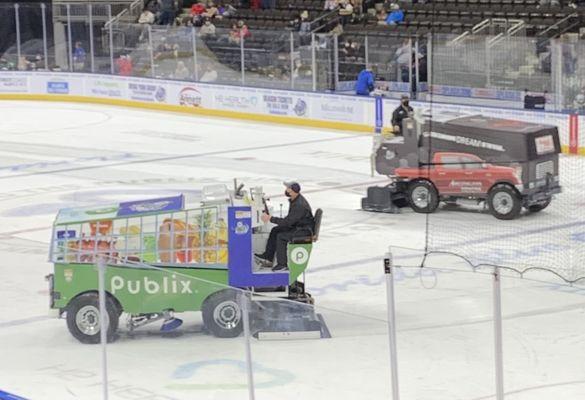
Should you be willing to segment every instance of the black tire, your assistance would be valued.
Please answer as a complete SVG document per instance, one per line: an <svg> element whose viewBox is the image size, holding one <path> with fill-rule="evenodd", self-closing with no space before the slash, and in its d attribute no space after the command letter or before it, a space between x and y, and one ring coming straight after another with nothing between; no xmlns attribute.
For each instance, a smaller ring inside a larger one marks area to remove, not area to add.
<svg viewBox="0 0 585 400"><path fill-rule="evenodd" d="M489 192L487 201L490 212L495 218L503 220L511 220L518 217L522 208L522 202L520 196L514 188L507 184L496 184Z"/></svg>
<svg viewBox="0 0 585 400"><path fill-rule="evenodd" d="M243 330L243 318L240 306L239 297L236 290L222 290L213 294L206 298L202 306L202 316L205 328L216 337L223 338L233 338L239 336Z"/></svg>
<svg viewBox="0 0 585 400"><path fill-rule="evenodd" d="M68 329L73 336L82 343L87 344L96 344L100 343L99 310L99 305L98 294L93 292L81 295L75 298L68 304L66 317ZM121 312L114 299L107 295L106 298L106 309L108 316L107 342L114 341L119 322L119 317Z"/></svg>
<svg viewBox="0 0 585 400"><path fill-rule="evenodd" d="M408 188L408 200L411 207L416 213L433 213L437 208L439 204L439 198L437 190L431 182L422 180L423 181L416 181L411 183Z"/></svg>
<svg viewBox="0 0 585 400"><path fill-rule="evenodd" d="M544 201L543 202L538 204L532 205L527 208L529 212L534 213L539 212L543 210L548 207L552 199L551 196Z"/></svg>

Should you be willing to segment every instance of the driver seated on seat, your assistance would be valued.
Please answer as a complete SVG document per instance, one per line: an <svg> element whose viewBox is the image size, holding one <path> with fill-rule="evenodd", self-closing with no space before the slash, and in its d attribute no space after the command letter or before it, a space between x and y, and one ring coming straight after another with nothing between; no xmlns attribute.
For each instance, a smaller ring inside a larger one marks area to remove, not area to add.
<svg viewBox="0 0 585 400"><path fill-rule="evenodd" d="M287 245L293 238L309 236L313 235L314 223L314 219L311 207L306 199L300 194L301 190L299 183L295 182L283 182L286 188L285 194L289 199L289 208L288 215L283 218L275 217L265 213L260 217L265 224L269 222L278 225L271 230L264 253L255 255L256 260L264 267L272 267L272 271L283 271L288 269L287 258ZM277 264L273 267L273 262L276 253Z"/></svg>

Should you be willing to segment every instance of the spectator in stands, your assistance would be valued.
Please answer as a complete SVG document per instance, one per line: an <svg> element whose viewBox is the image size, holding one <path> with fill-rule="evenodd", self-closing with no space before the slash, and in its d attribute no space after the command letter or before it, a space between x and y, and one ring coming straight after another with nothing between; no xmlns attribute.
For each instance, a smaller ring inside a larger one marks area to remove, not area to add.
<svg viewBox="0 0 585 400"><path fill-rule="evenodd" d="M175 79L184 80L190 77L190 72L183 61L178 61L174 76Z"/></svg>
<svg viewBox="0 0 585 400"><path fill-rule="evenodd" d="M407 118L413 114L413 108L409 104L409 98L406 94L401 97L401 103L394 111L392 115L392 119L393 133L396 135L402 135L402 123L403 119Z"/></svg>
<svg viewBox="0 0 585 400"><path fill-rule="evenodd" d="M41 54L37 54L31 63L31 69L34 70L39 71L44 70L44 63L43 58Z"/></svg>
<svg viewBox="0 0 585 400"><path fill-rule="evenodd" d="M363 96L369 96L374 89L375 80L375 76L373 71L370 67L366 67L365 69L360 72L357 78L356 85L356 94Z"/></svg>
<svg viewBox="0 0 585 400"><path fill-rule="evenodd" d="M159 0L160 10L161 10L160 21L160 25L172 25L174 22L176 14L175 1L173 0Z"/></svg>
<svg viewBox="0 0 585 400"><path fill-rule="evenodd" d="M243 20L238 20L237 27L239 30L239 34L240 38L247 38L251 36L251 34L247 26L244 22Z"/></svg>
<svg viewBox="0 0 585 400"><path fill-rule="evenodd" d="M299 31L300 41L301 45L305 46L310 44L311 40L311 24L309 20L309 14L307 10L304 10L300 15L300 22Z"/></svg>
<svg viewBox="0 0 585 400"><path fill-rule="evenodd" d="M295 15L292 20L291 19L288 23L288 28L293 31L298 32L300 29L300 23L301 25L300 17L299 15Z"/></svg>
<svg viewBox="0 0 585 400"><path fill-rule="evenodd" d="M118 70L119 75L126 76L131 76L133 67L132 62L130 55L126 55L122 54L116 61L116 63Z"/></svg>
<svg viewBox="0 0 585 400"><path fill-rule="evenodd" d="M240 33L236 23L233 23L231 29L229 33L228 40L229 43L238 44L239 44L240 40Z"/></svg>
<svg viewBox="0 0 585 400"><path fill-rule="evenodd" d="M205 11L202 15L206 18L211 19L215 18L218 14L218 9L215 5L214 2L210 1Z"/></svg>
<svg viewBox="0 0 585 400"><path fill-rule="evenodd" d="M376 16L377 24L380 25L387 25L386 20L386 19L388 16L384 9L383 9L376 12Z"/></svg>
<svg viewBox="0 0 585 400"><path fill-rule="evenodd" d="M198 27L202 25L203 24L204 16L205 12L206 14L206 8L204 3L200 1L200 2L195 3L192 5L190 14L192 22L193 25Z"/></svg>
<svg viewBox="0 0 585 400"><path fill-rule="evenodd" d="M330 11L334 10L338 8L338 1L336 0L326 0L324 4L324 10L326 11Z"/></svg>
<svg viewBox="0 0 585 400"><path fill-rule="evenodd" d="M211 64L207 64L205 68L205 72L204 73L200 79L201 82L214 82L218 79L218 75L217 71L213 68Z"/></svg>
<svg viewBox="0 0 585 400"><path fill-rule="evenodd" d="M354 60L357 58L358 52L358 47L357 43L352 41L351 39L347 39L344 44L343 47L340 52L344 57L347 60Z"/></svg>
<svg viewBox="0 0 585 400"><path fill-rule="evenodd" d="M203 2L199 1L200 2L193 3L191 7L190 14L193 17L202 15L206 10L205 4Z"/></svg>
<svg viewBox="0 0 585 400"><path fill-rule="evenodd" d="M573 103L573 108L576 113L583 114L585 113L585 88L582 88L579 93L575 96Z"/></svg>
<svg viewBox="0 0 585 400"><path fill-rule="evenodd" d="M216 18L220 19L224 17L234 16L237 12L237 11L233 6L229 5L223 5L219 4L218 7L218 13L216 16Z"/></svg>
<svg viewBox="0 0 585 400"><path fill-rule="evenodd" d="M331 30L331 33L335 35L342 35L344 31L343 28L343 24L340 23L342 22L338 22L336 26Z"/></svg>
<svg viewBox="0 0 585 400"><path fill-rule="evenodd" d="M0 57L0 70L5 71L14 70L14 63L10 62L6 58L2 57L1 59Z"/></svg>
<svg viewBox="0 0 585 400"><path fill-rule="evenodd" d="M246 25L244 24L243 20L239 20L237 24L233 24L228 38L228 42L235 44L239 44L242 38L246 38L252 35L251 34L248 29Z"/></svg>
<svg viewBox="0 0 585 400"><path fill-rule="evenodd" d="M154 24L155 20L155 15L152 11L145 7L139 17L138 22L139 24L150 25Z"/></svg>
<svg viewBox="0 0 585 400"><path fill-rule="evenodd" d="M17 69L20 71L25 71L29 70L30 64L30 63L26 58L25 56L21 56L18 58Z"/></svg>
<svg viewBox="0 0 585 400"><path fill-rule="evenodd" d="M160 19L160 9L159 5L158 0L149 0L146 2L145 9L149 10L155 17L154 23L158 23Z"/></svg>
<svg viewBox="0 0 585 400"><path fill-rule="evenodd" d="M145 7L139 17L138 22L141 26L141 32L139 37L139 41L142 41L146 35L148 31L148 26L154 24L155 20L155 14L149 9Z"/></svg>
<svg viewBox="0 0 585 400"><path fill-rule="evenodd" d="M406 73L407 78L406 81L408 81L409 70L409 66L411 62L411 54L413 50L409 39L405 39L400 47L396 51L394 55L394 62L396 63L398 70L398 80L404 82L403 78Z"/></svg>
<svg viewBox="0 0 585 400"><path fill-rule="evenodd" d="M73 51L73 66L75 71L81 71L84 69L85 65L86 57L86 53L83 47L82 46L81 42L78 41L75 43L75 47Z"/></svg>
<svg viewBox="0 0 585 400"><path fill-rule="evenodd" d="M344 25L348 23L352 20L352 17L354 12L354 8L352 3L351 0L341 0L339 4L339 14L341 17L342 22Z"/></svg>
<svg viewBox="0 0 585 400"><path fill-rule="evenodd" d="M386 21L387 25L396 25L404 21L404 12L401 10L399 5L395 3L391 7L391 13L387 16Z"/></svg>
<svg viewBox="0 0 585 400"><path fill-rule="evenodd" d="M229 16L233 16L237 15L237 9L231 5L230 6L229 4L225 6L225 12L221 15Z"/></svg>
<svg viewBox="0 0 585 400"><path fill-rule="evenodd" d="M216 32L216 28L209 19L205 19L205 21L199 31L199 35L202 37L206 37L215 36Z"/></svg>

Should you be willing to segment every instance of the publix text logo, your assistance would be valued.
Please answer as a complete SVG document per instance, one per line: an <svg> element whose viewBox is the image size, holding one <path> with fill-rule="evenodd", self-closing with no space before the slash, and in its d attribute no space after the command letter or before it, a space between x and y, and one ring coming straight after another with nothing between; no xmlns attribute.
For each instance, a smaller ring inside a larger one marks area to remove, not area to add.
<svg viewBox="0 0 585 400"><path fill-rule="evenodd" d="M111 279L111 289L113 295L120 291L125 291L130 294L135 295L144 292L148 294L193 294L193 291L191 287L191 281L178 279L176 275L172 275L172 277L163 277L162 282L150 279L146 276L141 280L127 280L120 276L113 276Z"/></svg>

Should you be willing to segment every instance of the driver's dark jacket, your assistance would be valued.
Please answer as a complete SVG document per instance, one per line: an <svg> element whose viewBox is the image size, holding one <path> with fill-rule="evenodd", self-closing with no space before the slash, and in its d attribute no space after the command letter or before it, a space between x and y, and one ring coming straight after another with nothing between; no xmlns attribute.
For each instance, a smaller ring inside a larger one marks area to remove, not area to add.
<svg viewBox="0 0 585 400"><path fill-rule="evenodd" d="M307 228L312 230L314 226L314 219L311 207L305 198L300 194L293 200L289 200L290 204L288 214L285 218L271 217L270 222L271 222L281 227L291 228Z"/></svg>

